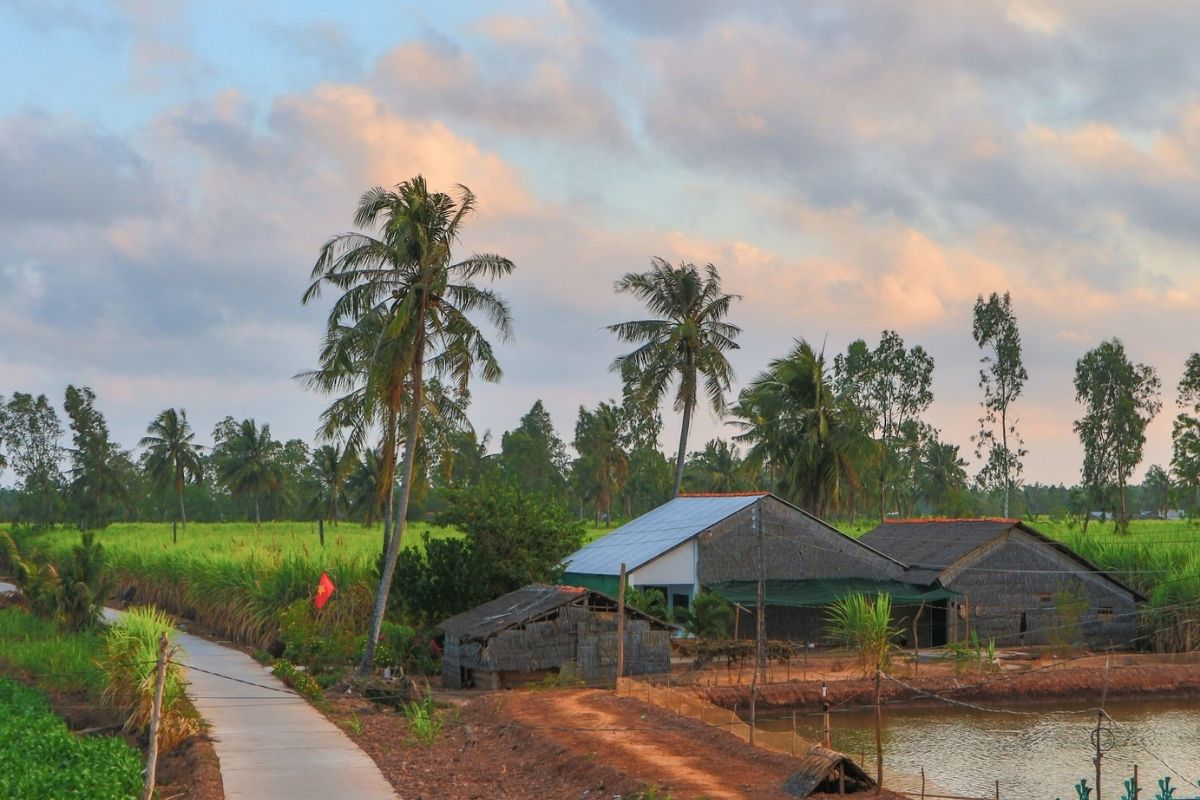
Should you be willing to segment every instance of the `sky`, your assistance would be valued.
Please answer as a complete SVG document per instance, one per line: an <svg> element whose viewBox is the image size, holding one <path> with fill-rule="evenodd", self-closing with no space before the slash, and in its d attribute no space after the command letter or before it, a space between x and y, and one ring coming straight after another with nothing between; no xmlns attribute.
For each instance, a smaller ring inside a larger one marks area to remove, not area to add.
<svg viewBox="0 0 1200 800"><path fill-rule="evenodd" d="M1143 466L1168 463L1177 384L1187 355L1200 345L1200 8L1191 2L1068 0L791 3L702 0L567 0L442 3L0 0L0 394L44 392L60 405L66 384L93 386L116 439L129 448L165 407L185 407L202 440L225 415L271 423L274 437L312 439L324 398L303 390L292 377L313 365L330 298L299 302L319 248L330 236L350 230L361 192L423 174L436 189L467 184L479 198L458 252L499 252L516 262L516 273L495 286L511 303L517 338L498 349L505 375L499 384L474 383L471 419L497 440L540 398L569 442L579 406L621 396L610 362L623 349L604 326L641 315L635 300L611 291L621 274L646 268L651 257L718 265L727 291L741 296L730 317L745 330L732 360L741 386L800 338L824 345L828 357L889 328L936 359L930 421L977 467L969 440L979 427L979 352L971 336L971 309L979 293L1011 291L1030 379L1016 406L1030 481L1075 483L1082 454L1071 424L1080 415L1072 384L1075 360L1104 339L1119 337L1133 360L1155 366L1163 384L1163 410L1150 427ZM732 429L701 411L692 432L693 448ZM664 448L673 453L679 420L667 410Z"/></svg>

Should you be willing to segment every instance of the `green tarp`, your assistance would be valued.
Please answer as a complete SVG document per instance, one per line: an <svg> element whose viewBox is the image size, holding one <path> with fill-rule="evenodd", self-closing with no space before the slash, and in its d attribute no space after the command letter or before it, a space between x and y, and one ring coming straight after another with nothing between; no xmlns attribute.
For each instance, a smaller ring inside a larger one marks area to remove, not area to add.
<svg viewBox="0 0 1200 800"><path fill-rule="evenodd" d="M895 581L863 579L816 579L812 580L769 580L765 582L765 605L811 607L826 606L849 594L860 593L869 595L890 594L894 605L914 605L958 596L960 594L938 586L924 587ZM709 590L730 602L746 607L754 607L757 603L757 581L732 581L707 586Z"/></svg>
<svg viewBox="0 0 1200 800"><path fill-rule="evenodd" d="M617 598L619 591L620 576L566 572L562 577L561 581L562 585L582 587L603 593L613 598Z"/></svg>

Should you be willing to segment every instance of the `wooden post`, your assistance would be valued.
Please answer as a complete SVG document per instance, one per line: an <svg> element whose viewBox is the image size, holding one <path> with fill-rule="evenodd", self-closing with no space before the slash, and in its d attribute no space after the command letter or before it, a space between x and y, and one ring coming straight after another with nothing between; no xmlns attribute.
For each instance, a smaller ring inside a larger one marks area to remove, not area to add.
<svg viewBox="0 0 1200 800"><path fill-rule="evenodd" d="M169 643L167 635L164 631L160 638L158 658L156 668L155 692L151 711L147 760L144 772L144 783L141 795L141 800L152 800L156 783L156 771L158 752L158 733L165 682Z"/></svg>
<svg viewBox="0 0 1200 800"><path fill-rule="evenodd" d="M1132 796L1134 800L1138 800L1139 789L1138 782L1138 765L1134 763L1133 769Z"/></svg>
<svg viewBox="0 0 1200 800"><path fill-rule="evenodd" d="M826 697L827 693L826 682L824 678L822 680L821 692L823 713L823 745L826 749L831 747L830 705Z"/></svg>
<svg viewBox="0 0 1200 800"><path fill-rule="evenodd" d="M325 545L324 528L324 521L323 517L318 520L319 543L323 549Z"/></svg>
<svg viewBox="0 0 1200 800"><path fill-rule="evenodd" d="M920 796L921 800L925 800L925 785L926 781L925 776L925 772L923 766L921 768L921 792Z"/></svg>
<svg viewBox="0 0 1200 800"><path fill-rule="evenodd" d="M620 570L619 588L617 601L618 605L617 628L617 653L615 685L619 685L620 678L623 677L624 671L625 618L625 605L626 583L627 576L625 563L621 563Z"/></svg>
<svg viewBox="0 0 1200 800"><path fill-rule="evenodd" d="M925 608L925 604L922 600L914 617L912 628L913 632L914 666L914 674L919 674L919 620Z"/></svg>
<svg viewBox="0 0 1200 800"><path fill-rule="evenodd" d="M761 501L753 506L753 526L758 536L759 564L756 603L756 665L752 677L751 687L749 744L754 745L756 737L756 709L759 678L765 667L765 650L764 646L765 630L764 602L765 596L765 552L761 514Z"/></svg>
<svg viewBox="0 0 1200 800"><path fill-rule="evenodd" d="M756 651L757 668L761 675L760 680L765 683L767 679L767 664L765 646L766 637L765 616L765 540L764 527L760 500L755 504L753 517L758 539L758 552L759 560L757 594L756 598L757 610Z"/></svg>
<svg viewBox="0 0 1200 800"><path fill-rule="evenodd" d="M177 544L177 520L173 520L172 525L172 532L173 544Z"/></svg>
<svg viewBox="0 0 1200 800"><path fill-rule="evenodd" d="M881 679L881 670L877 667L875 675L875 733L877 757L877 782L876 795L879 795L883 786L883 763L882 742Z"/></svg>
<svg viewBox="0 0 1200 800"><path fill-rule="evenodd" d="M995 782L995 800L1000 800L999 780L997 779Z"/></svg>
<svg viewBox="0 0 1200 800"><path fill-rule="evenodd" d="M797 723L796 722L796 711L792 710L791 753L793 757L796 755Z"/></svg>
<svg viewBox="0 0 1200 800"><path fill-rule="evenodd" d="M1102 757L1101 744L1101 730L1104 714L1103 710L1097 710L1097 723L1095 735L1095 756L1094 760L1095 768L1095 796L1096 800L1101 800L1101 761Z"/></svg>

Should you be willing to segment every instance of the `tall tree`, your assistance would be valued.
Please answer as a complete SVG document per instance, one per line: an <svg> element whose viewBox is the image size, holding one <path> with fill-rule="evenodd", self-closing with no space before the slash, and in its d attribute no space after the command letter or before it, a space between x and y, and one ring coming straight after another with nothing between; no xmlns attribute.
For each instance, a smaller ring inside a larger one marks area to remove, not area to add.
<svg viewBox="0 0 1200 800"><path fill-rule="evenodd" d="M84 525L89 528L106 526L111 504L115 502L128 507L132 501L124 470L129 458L117 445L109 440L109 430L103 415L95 406L95 393L88 387L77 388L70 384L65 391L64 409L70 420L74 446L70 451L72 465L70 490L79 507Z"/></svg>
<svg viewBox="0 0 1200 800"><path fill-rule="evenodd" d="M626 379L636 381L637 394L660 404L673 384L677 384L674 408L682 414L680 440L677 452L673 494L679 495L687 449L687 441L692 415L703 393L715 414L722 414L726 406L725 396L733 381L733 371L724 353L739 347L735 341L742 329L725 321L733 301L741 296L722 293L718 269L712 263L705 266L703 276L694 264L682 263L678 268L655 256L649 270L641 273L628 273L614 284L617 293L630 293L643 302L654 318L624 322L608 326L622 342L640 343L639 348L614 360L612 367Z"/></svg>
<svg viewBox="0 0 1200 800"><path fill-rule="evenodd" d="M490 344L468 315L481 312L507 341L511 336L511 316L506 303L492 290L475 285L475 278L501 278L514 270L511 260L495 254L478 254L454 264L451 253L464 221L475 209L475 195L461 185L457 197L431 191L420 175L389 190L378 186L367 191L360 200L353 222L357 228L376 231L376 235L359 232L336 235L324 246L311 274L312 283L302 298L306 304L317 298L325 284L341 293L329 314L325 347L321 355L322 380L314 384L330 393L362 387L360 419L383 426L384 484L387 488L385 524L392 526L360 671L366 674L372 667L408 509L421 433L421 413L409 413L399 496L393 491L400 405L406 398L409 409L423 408L426 371L450 377L463 392L477 366L485 380L498 381L502 373Z"/></svg>
<svg viewBox="0 0 1200 800"><path fill-rule="evenodd" d="M1181 487L1188 489L1191 495L1189 505L1194 504L1197 491L1200 487L1200 353L1192 353L1186 360L1184 373L1178 385L1177 405L1181 409L1174 420L1172 433L1173 451L1171 469Z"/></svg>
<svg viewBox="0 0 1200 800"><path fill-rule="evenodd" d="M886 515L889 498L898 506L900 489L911 484L913 477L902 469L905 463L903 456L908 447L907 426L921 417L933 400L932 387L933 359L919 344L906 349L904 341L895 331L886 330L881 333L879 345L872 351L862 339L851 343L846 354L837 356L834 365L836 392L860 411L865 429L872 432L880 445L876 469L879 510L881 517Z"/></svg>
<svg viewBox="0 0 1200 800"><path fill-rule="evenodd" d="M966 462L959 456L959 446L941 441L935 433L925 440L918 472L918 489L928 503L932 512L936 514L960 513L967 488ZM1005 517L1009 513L1006 506Z"/></svg>
<svg viewBox="0 0 1200 800"><path fill-rule="evenodd" d="M1010 411L1010 406L1020 395L1028 376L1023 363L1020 335L1009 292L1001 296L993 292L986 301L979 294L974 308L973 333L976 344L986 352L982 357L979 384L983 392L984 415L980 420L980 431L973 439L976 445L976 457L986 459L978 477L978 481L984 488L999 490L1002 494L1002 514L1008 518L1011 493L1020 481L1026 451L1016 426L1016 417Z"/></svg>
<svg viewBox="0 0 1200 800"><path fill-rule="evenodd" d="M261 500L267 494L279 490L284 480L280 459L282 445L272 439L268 423L259 427L254 419L245 419L214 442L214 457L220 477L234 497L251 496L253 503L256 526L261 528Z"/></svg>
<svg viewBox="0 0 1200 800"><path fill-rule="evenodd" d="M861 481L857 466L867 460L874 445L863 431L856 407L846 398L835 395L827 374L825 357L804 340L797 340L793 348L783 357L770 362L767 369L742 390L734 414L742 431L735 439L750 445L748 460L767 467L774 476L775 487L781 494L817 516L824 516L833 508L846 502Z"/></svg>
<svg viewBox="0 0 1200 800"><path fill-rule="evenodd" d="M502 435L500 465L507 478L523 491L561 498L566 488L566 471L568 464L565 445L555 431L551 417L539 398L521 420L517 428Z"/></svg>
<svg viewBox="0 0 1200 800"><path fill-rule="evenodd" d="M1142 486L1144 504L1149 504L1150 508L1158 518L1164 518L1169 508L1174 488L1169 473L1162 466L1155 464L1148 467Z"/></svg>
<svg viewBox="0 0 1200 800"><path fill-rule="evenodd" d="M160 491L173 484L178 500L181 524L186 528L187 520L184 498L184 488L187 481L199 483L203 476L203 467L200 455L201 447L194 442L195 435L188 421L186 410L169 408L163 411L149 424L146 437L140 440L138 447L147 449L146 469Z"/></svg>
<svg viewBox="0 0 1200 800"><path fill-rule="evenodd" d="M1159 398L1160 382L1152 366L1130 363L1122 342L1114 338L1099 345L1077 361L1074 382L1077 402L1084 406L1084 415L1073 424L1084 448L1084 461L1081 472L1084 486L1099 496L1109 487L1117 489L1119 506L1118 525L1123 532L1128 530L1126 491L1129 476L1142 459L1146 427L1162 406Z"/></svg>
<svg viewBox="0 0 1200 800"><path fill-rule="evenodd" d="M579 455L572 473L581 496L592 503L597 525L603 516L606 525L611 524L613 499L622 491L629 477L629 460L621 442L619 409L614 403L601 402L593 412L580 406L575 432L574 446Z"/></svg>
<svg viewBox="0 0 1200 800"><path fill-rule="evenodd" d="M62 506L61 489L64 481L58 465L62 455L61 437L63 430L55 409L45 395L34 395L16 392L0 411L0 440L7 450L9 463L18 481L23 508L29 518L43 524L52 522L57 518Z"/></svg>

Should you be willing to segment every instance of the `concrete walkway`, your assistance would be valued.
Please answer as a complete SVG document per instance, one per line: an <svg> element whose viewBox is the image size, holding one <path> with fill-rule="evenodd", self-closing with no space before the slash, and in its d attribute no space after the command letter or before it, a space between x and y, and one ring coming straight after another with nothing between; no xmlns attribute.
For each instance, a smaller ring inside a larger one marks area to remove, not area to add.
<svg viewBox="0 0 1200 800"><path fill-rule="evenodd" d="M306 798L345 800L394 800L397 796L374 762L340 729L300 697L291 692L258 663L240 651L180 632L174 641L185 651L175 659L196 669L188 670L188 694L199 713L209 724L219 762L226 800L302 800ZM116 620L121 612L105 608L105 619ZM14 591L12 585L0 583L0 591Z"/></svg>

